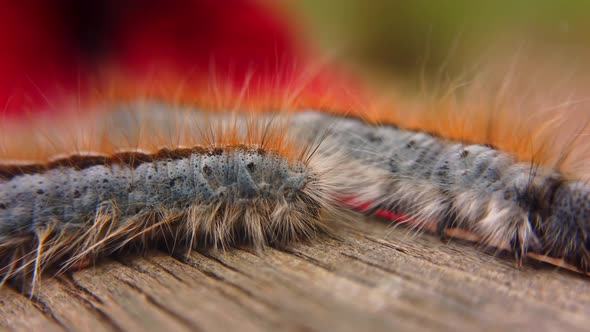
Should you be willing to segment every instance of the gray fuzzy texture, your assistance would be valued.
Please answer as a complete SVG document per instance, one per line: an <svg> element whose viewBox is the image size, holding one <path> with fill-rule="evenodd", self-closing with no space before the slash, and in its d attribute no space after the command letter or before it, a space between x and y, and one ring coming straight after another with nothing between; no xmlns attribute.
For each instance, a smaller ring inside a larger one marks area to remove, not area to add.
<svg viewBox="0 0 590 332"><path fill-rule="evenodd" d="M39 226L57 221L60 227L83 227L100 209L102 205L116 206L121 219L148 211L183 209L195 204L207 204L222 200L232 204L248 204L255 198L292 201L302 189L309 175L304 165L300 163L291 164L279 156L252 149L237 149L220 152L209 151L192 153L190 157L178 159L165 159L141 163L135 167L120 163L92 166L80 170L70 167L59 167L36 174L27 174L16 176L9 180L0 180L0 237L12 237L34 232Z"/></svg>
<svg viewBox="0 0 590 332"><path fill-rule="evenodd" d="M470 230L481 236L483 244L511 249L519 262L526 253L530 251L561 258L585 271L590 270L590 186L582 181L566 180L558 171L531 163L519 162L510 154L483 145L454 142L422 132L406 130L387 125L371 125L354 118L343 118L325 113L310 111L293 116L293 126L304 128L302 135L312 135L328 129L331 133L324 144L325 154L333 149L363 163L367 173L385 171L388 175L383 184L361 199L371 203L368 213L381 209L404 214L416 220L419 227L434 228L443 236L445 229L456 227Z"/></svg>

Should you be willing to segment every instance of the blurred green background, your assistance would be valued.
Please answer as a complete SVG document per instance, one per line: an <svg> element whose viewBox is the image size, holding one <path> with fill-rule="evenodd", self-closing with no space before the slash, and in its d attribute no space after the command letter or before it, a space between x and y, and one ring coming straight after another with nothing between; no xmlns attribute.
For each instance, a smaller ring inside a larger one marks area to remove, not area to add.
<svg viewBox="0 0 590 332"><path fill-rule="evenodd" d="M480 1L458 0L453 1L419 0L341 0L337 1L321 0L294 0L287 2L311 37L325 49L333 52L337 56L380 76L413 80L420 75L433 75L444 71L450 75L463 74L471 65L475 65L483 58L503 54L508 57L524 51L526 56L560 57L569 61L586 63L590 41L590 1L576 0L563 1L553 0Z"/></svg>

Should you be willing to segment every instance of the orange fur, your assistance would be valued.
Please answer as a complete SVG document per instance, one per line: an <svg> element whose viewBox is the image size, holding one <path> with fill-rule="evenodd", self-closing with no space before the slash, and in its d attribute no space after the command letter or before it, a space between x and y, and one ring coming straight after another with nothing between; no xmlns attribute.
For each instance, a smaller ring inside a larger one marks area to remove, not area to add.
<svg viewBox="0 0 590 332"><path fill-rule="evenodd" d="M223 110L252 114L271 112L287 112L310 109L363 118L367 122L377 124L393 124L402 128L429 132L447 139L491 145L498 149L512 153L520 160L558 169L570 178L586 178L590 161L587 157L590 147L581 137L587 134L587 124L590 120L576 103L567 101L567 85L560 96L542 94L542 88L553 89L549 84L541 84L531 92L531 83L528 79L514 80L516 74L504 69L508 74L499 80L481 75L465 86L448 84L446 90L439 88L444 93L431 97L423 93L416 97L402 96L391 88L384 93L375 93L376 89L364 89L362 84L353 84L351 76L337 75L333 69L321 64L278 70L277 81L249 79L256 75L249 75L240 83L231 82L212 69L207 77L191 77L190 73L181 74L160 70L140 77L127 75L119 70L105 70L102 79L95 80L95 89L91 97L79 100L76 96L48 101L48 107L60 109L59 116L42 117L36 114L25 121L5 119L0 137L1 158L21 160L31 159L46 160L57 154L69 154L75 151L88 151L104 154L111 154L117 149L138 149L153 151L170 143L170 137L162 137L161 128L145 128L141 122L135 124L140 135L133 138L132 142L112 141L91 124L83 128L79 118L94 118L94 112L108 111L118 106L132 103L138 107L143 103L161 102L171 109L192 108L207 111ZM229 128L216 128L214 135L217 144L260 143L260 127L249 133L247 137L239 137ZM279 134L286 128L275 128L276 133L264 144L292 157L298 154ZM183 128L183 120L179 119L177 143L182 146L191 146L208 138L202 137L197 139ZM49 132L53 126L70 136L61 138ZM548 83L555 74L550 73L543 81ZM521 77L534 70L523 70ZM38 125L47 121L56 125ZM32 134L40 129L42 134Z"/></svg>
<svg viewBox="0 0 590 332"><path fill-rule="evenodd" d="M160 120L141 108L148 108L150 104L146 102L132 105L133 112L121 111L118 117L110 118L107 113L96 110L85 113L66 113L49 118L37 117L24 123L22 121L4 122L1 137L0 149L3 163L42 163L74 154L109 155L123 151L141 151L147 153L153 153L165 148L170 149L198 147L210 148L243 145L257 147L278 153L290 160L301 160L306 147L295 144L287 131L285 118L278 115L269 115L262 117L251 115L238 119L237 115L231 122L227 123L217 120L214 113L196 115L191 111L178 108L167 110L165 122ZM130 123L120 124L121 117L126 118Z"/></svg>
<svg viewBox="0 0 590 332"><path fill-rule="evenodd" d="M108 83L109 89L96 89L106 91L81 105L73 101L63 103L61 115L48 117L36 115L26 121L6 119L2 124L2 159L47 159L56 154L67 154L77 151L89 151L105 154L113 153L117 149L138 149L153 151L165 144L166 140L159 128L145 128L146 124L136 123L139 134L131 142L111 141L90 124L86 127L78 121L82 118L92 118L95 112L100 112L133 102L138 105L155 101L164 103L173 109L189 107L207 111L226 110L252 114L318 109L333 113L359 117L376 124L393 124L406 129L426 131L451 140L493 145L497 149L513 153L520 160L556 168L572 177L588 176L586 169L588 162L584 155L589 146L577 137L586 133L586 120L572 121L562 114L534 109L542 105L542 100L533 100L536 104L526 104L524 98L492 96L477 85L460 98L451 91L442 97L415 99L401 97L389 92L387 97L371 97L365 92L356 95L343 87L326 90L322 96L309 93L306 79L296 79L288 86L253 86L246 81L240 88L215 81L185 84L181 79L152 79L140 83L114 79ZM255 128L245 137L239 137L229 128L216 128L215 139L216 144L260 143L261 128ZM296 155L279 135L284 128L277 128L265 144L290 156ZM177 128L181 134L174 139L182 146L190 146L207 138L196 138L184 129L180 118ZM71 136L59 138L45 131L57 130L39 123L53 122L60 132ZM562 148L573 148L567 156L562 153ZM41 134L32 134L41 129Z"/></svg>

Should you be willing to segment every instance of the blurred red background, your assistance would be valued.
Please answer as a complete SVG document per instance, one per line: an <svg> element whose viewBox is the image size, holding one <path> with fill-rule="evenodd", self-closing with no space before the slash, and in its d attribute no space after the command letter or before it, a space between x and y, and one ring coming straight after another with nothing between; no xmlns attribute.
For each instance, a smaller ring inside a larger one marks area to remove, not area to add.
<svg viewBox="0 0 590 332"><path fill-rule="evenodd" d="M156 73L185 78L189 76L200 82L204 81L214 67L217 79L222 78L229 84L243 85L247 75L251 86L271 86L278 88L287 84L304 69L310 52L298 38L289 19L267 3L243 0L81 0L5 0L0 3L0 108L7 114L12 114L59 110L59 100L73 96L83 99L89 92L102 89L101 81L105 80L105 68L124 76L129 81L140 80ZM319 81L315 79L306 88L310 94L320 95L330 80L326 70Z"/></svg>

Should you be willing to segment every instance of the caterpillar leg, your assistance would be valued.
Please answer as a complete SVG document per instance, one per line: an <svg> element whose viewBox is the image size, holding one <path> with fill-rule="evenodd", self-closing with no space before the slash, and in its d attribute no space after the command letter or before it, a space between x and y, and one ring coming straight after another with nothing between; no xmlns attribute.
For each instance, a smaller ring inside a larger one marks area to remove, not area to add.
<svg viewBox="0 0 590 332"><path fill-rule="evenodd" d="M80 258L73 262L69 264L68 269L71 272L80 271L88 268L93 265L93 260L90 256L86 256L81 258Z"/></svg>
<svg viewBox="0 0 590 332"><path fill-rule="evenodd" d="M565 261L576 266L586 272L590 271L590 242L588 237L590 230L590 186L585 183L574 181L562 182L554 191L549 206L542 212L542 216L535 228L535 232L538 234L541 241L541 252L553 257L563 257Z"/></svg>
<svg viewBox="0 0 590 332"><path fill-rule="evenodd" d="M448 230L451 229L457 228L457 216L453 214L445 218L443 218L437 221L436 224L435 234L437 235L442 242L447 242L451 239L450 238L447 233Z"/></svg>

